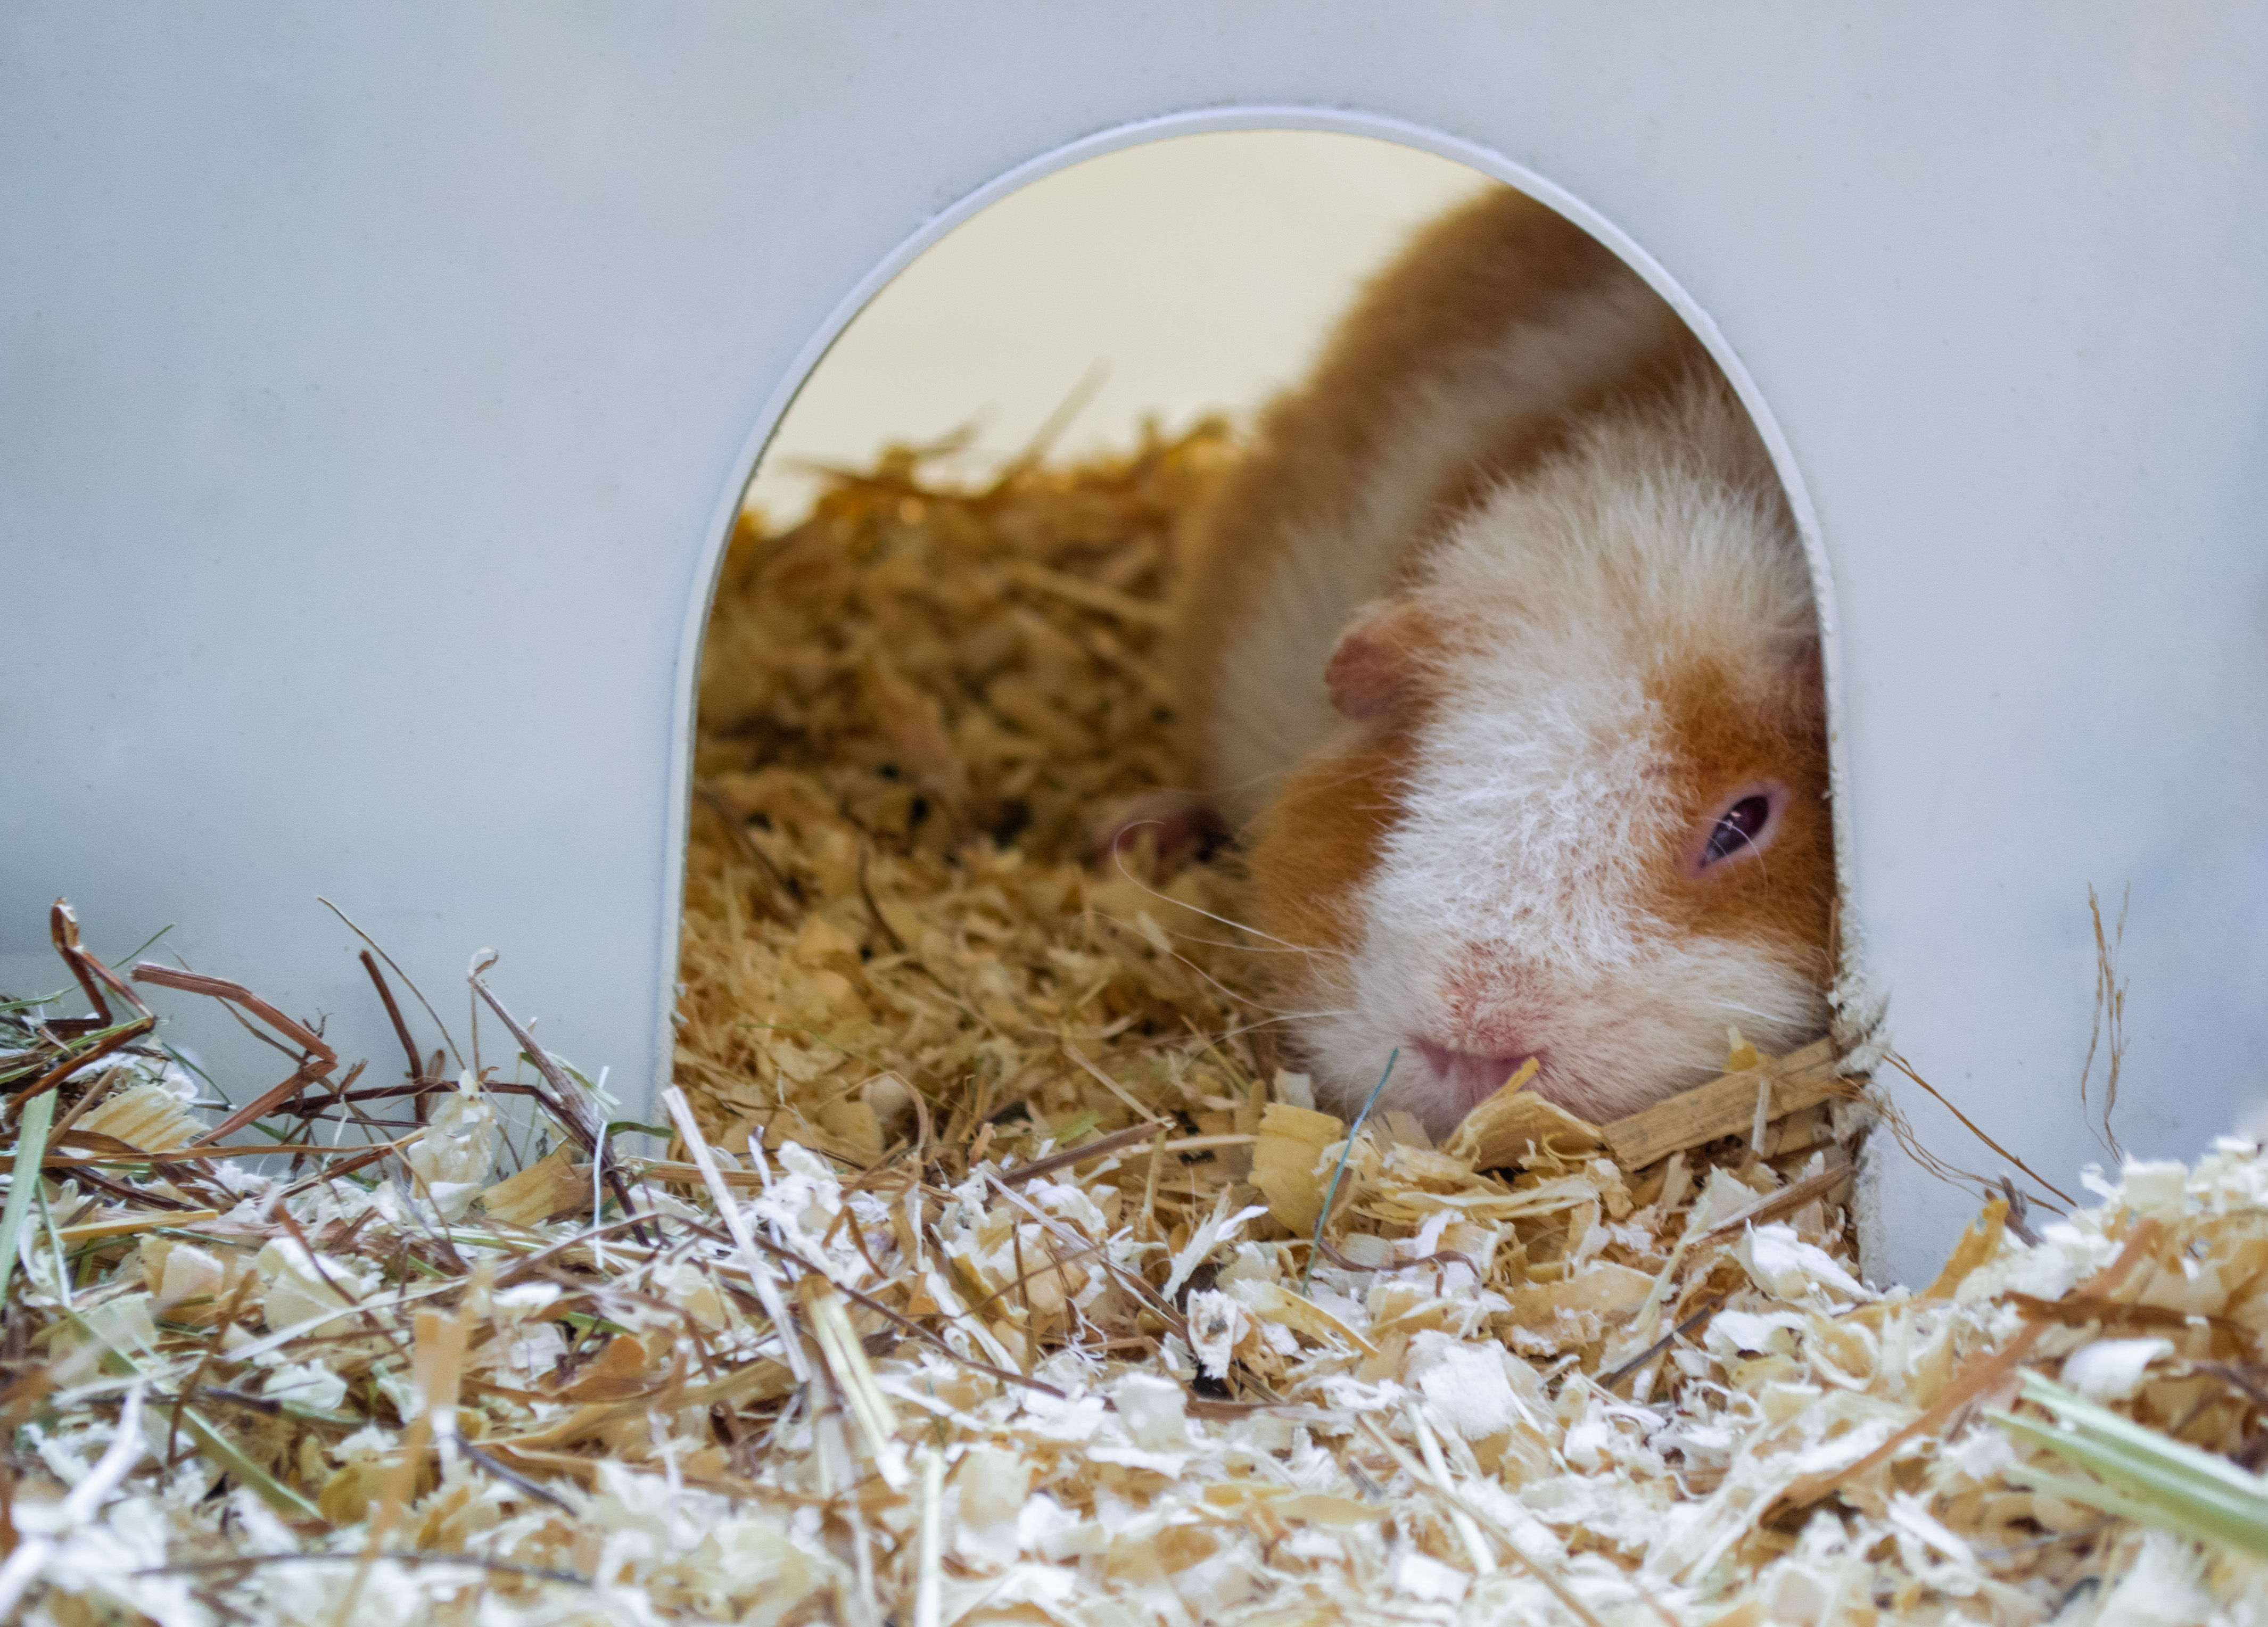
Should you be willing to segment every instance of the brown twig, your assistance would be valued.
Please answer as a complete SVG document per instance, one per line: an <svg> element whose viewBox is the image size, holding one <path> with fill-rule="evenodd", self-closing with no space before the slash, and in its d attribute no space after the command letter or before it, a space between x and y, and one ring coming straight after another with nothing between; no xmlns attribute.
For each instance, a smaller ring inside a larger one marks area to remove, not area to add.
<svg viewBox="0 0 2268 1627"><path fill-rule="evenodd" d="M2028 1221L2029 1200L2007 1173L2003 1172L1998 1187L2008 1207L2005 1223L2007 1231L2027 1247L2038 1247L2042 1240L2040 1235L2031 1228Z"/></svg>
<svg viewBox="0 0 2268 1627"><path fill-rule="evenodd" d="M463 1067L463 1061L446 1025L416 983L383 947L330 900L319 894L316 901L329 909L400 977L425 1010L440 1034L450 1054L456 1056L460 1069ZM440 1054L438 1050L428 1072L438 1075L440 1071Z"/></svg>
<svg viewBox="0 0 2268 1627"><path fill-rule="evenodd" d="M515 1262L497 1274L496 1285L499 1290L531 1274L580 1245L632 1227L638 1224L640 1217L630 1216L615 1222L592 1227L548 1246Z"/></svg>
<svg viewBox="0 0 2268 1627"><path fill-rule="evenodd" d="M45 1026L59 1037L71 1038L112 1026L113 1019L101 990L81 959L77 917L66 901L59 897L50 909L50 940L80 986L95 1015L90 1018L52 1020Z"/></svg>
<svg viewBox="0 0 2268 1627"><path fill-rule="evenodd" d="M225 1140L226 1137L284 1108L329 1070L304 1063L293 1074L253 1101L230 1113L189 1146L189 1150L201 1152ZM363 1064L358 1063L348 1077L350 1082L359 1074Z"/></svg>
<svg viewBox="0 0 2268 1627"><path fill-rule="evenodd" d="M1683 1320L1640 1353L1597 1380L1602 1388L1610 1391L1625 1379L1634 1374L1668 1349L1675 1340L1686 1335L1721 1307L1727 1295L1719 1293L1709 1297L1697 1311Z"/></svg>
<svg viewBox="0 0 2268 1627"><path fill-rule="evenodd" d="M127 983L82 945L76 914L65 900L58 898L50 909L50 940L82 988L95 1014L92 1018L52 1020L44 1026L59 1037L76 1037L112 1026L115 1020L100 990L105 984L119 994L136 1012L145 1018L152 1013Z"/></svg>
<svg viewBox="0 0 2268 1627"><path fill-rule="evenodd" d="M370 949L365 948L359 953L358 958L376 990L407 1059L407 1074L411 1082L424 1083L421 1060L415 1042L391 990L379 969L375 956ZM422 1123L427 1120L427 1108L423 1093L420 1092L415 1098L417 1119Z"/></svg>
<svg viewBox="0 0 2268 1627"><path fill-rule="evenodd" d="M1388 1260L1375 1266L1366 1266L1343 1254L1326 1240L1317 1240L1315 1246L1325 1262L1338 1269L1352 1271L1372 1273L1451 1263L1462 1264L1473 1272L1477 1282L1485 1275L1476 1262L1468 1255L1455 1250L1442 1250L1406 1260Z"/></svg>
<svg viewBox="0 0 2268 1627"><path fill-rule="evenodd" d="M2043 1321L2067 1327L2082 1327L2102 1322L2112 1327L2183 1329L2201 1321L2246 1353L2258 1353L2258 1336L2243 1322L2229 1316L2178 1311L2169 1307L2112 1299L2102 1294L2074 1293L2053 1301L2012 1291L2004 1297L2029 1321Z"/></svg>
<svg viewBox="0 0 2268 1627"><path fill-rule="evenodd" d="M1782 1491L1778 1500L1789 1507L1801 1507L1817 1501L1890 1458L1911 1439L1935 1432L1979 1396L2012 1375L2051 1322L2043 1319L2031 1321L2005 1345L1969 1363L1945 1388L1935 1402L1868 1454L1846 1467L1802 1476ZM2155 1218L2139 1220L2116 1258L2066 1299L2087 1299L2108 1295L2155 1246L2166 1229Z"/></svg>
<svg viewBox="0 0 2268 1627"><path fill-rule="evenodd" d="M239 1005L298 1044L302 1050L320 1060L320 1072L326 1072L337 1064L337 1055L320 1035L234 981L145 961L137 962L130 973L133 981L215 998Z"/></svg>
<svg viewBox="0 0 2268 1627"><path fill-rule="evenodd" d="M1854 1178L1855 1169L1849 1164L1839 1164L1768 1194L1715 1223L1690 1240L1695 1245L1713 1241L1754 1225L1764 1223L1793 1212L1813 1200L1821 1198Z"/></svg>
<svg viewBox="0 0 2268 1627"><path fill-rule="evenodd" d="M2200 1363L2192 1365L2191 1371L2212 1375L2238 1389L2257 1408L2268 1412L2268 1368L2256 1364L2242 1366L2219 1363Z"/></svg>
<svg viewBox="0 0 2268 1627"><path fill-rule="evenodd" d="M589 1578L571 1571L515 1564L464 1553L381 1550L367 1555L351 1551L323 1550L288 1550L223 1558L180 1562L136 1570L129 1574L141 1577L208 1574L256 1568L267 1564L301 1563L359 1563L382 1561L415 1565L463 1566L497 1574L564 1583L585 1587L592 1585Z"/></svg>
<svg viewBox="0 0 2268 1627"><path fill-rule="evenodd" d="M183 1387L171 1411L161 1461L169 1466L173 1462L178 1433L184 1413L217 1356L228 1330L233 1326L251 1287L260 1280L258 1273L247 1264L240 1272L230 1299L203 1346L199 1361Z"/></svg>
<svg viewBox="0 0 2268 1627"><path fill-rule="evenodd" d="M2101 1128L2096 1137L2114 1159L2123 1160L2124 1152L2110 1124L2117 1101L2120 1071L2126 1046L2123 1026L2125 985L2117 978L2117 958L2122 945L2132 888L2123 895L2115 931L2106 936L2098 895L2090 884L2087 894L2097 955L2097 970L2090 1039L2079 1086L2082 1114L2088 1109L2090 1074L2107 1027L2109 1052Z"/></svg>
<svg viewBox="0 0 2268 1627"><path fill-rule="evenodd" d="M628 1217L637 1217L603 1125L589 1118L579 1092L534 1038L503 1005L475 970L468 975L471 987L498 1017L552 1089L552 1096L538 1098L568 1132L592 1155L600 1176ZM643 1245L652 1245L642 1224L630 1227L633 1237Z"/></svg>
<svg viewBox="0 0 2268 1627"><path fill-rule="evenodd" d="M1154 1137L1157 1127L1146 1123L1116 1131L1077 1147L1064 1150L999 1174L998 1178L1006 1184L1016 1185L1071 1166L1138 1145Z"/></svg>
<svg viewBox="0 0 2268 1627"><path fill-rule="evenodd" d="M1052 1270L1060 1275L1064 1267L1101 1249L1107 1245L1101 1242L1094 1242L1069 1254L1058 1255L1050 1248L1049 1265L1027 1270L1013 1280L968 1306L962 1314L973 1315L1012 1290L1020 1291L1035 1276ZM1067 1302L1071 1296L1067 1292L1064 1296Z"/></svg>
<svg viewBox="0 0 2268 1627"><path fill-rule="evenodd" d="M414 1138L414 1135L394 1141L373 1145L346 1159L342 1162L293 1184L280 1196L287 1198L318 1184L346 1176L400 1151Z"/></svg>
<svg viewBox="0 0 2268 1627"><path fill-rule="evenodd" d="M1147 1305L1177 1334L1188 1338L1188 1323L1182 1313L1138 1274L1129 1272L1105 1255L1097 1261L1104 1270ZM1002 1181L996 1173L987 1168L983 1173L996 1189L1043 1227L1073 1247L1085 1240L1073 1234L1065 1234L1056 1221Z"/></svg>
<svg viewBox="0 0 2268 1627"><path fill-rule="evenodd" d="M73 1177L84 1186L97 1189L115 1198L151 1207L202 1212L205 1206L158 1191L140 1189L101 1174L92 1168L80 1168Z"/></svg>
<svg viewBox="0 0 2268 1627"><path fill-rule="evenodd" d="M902 955L908 953L908 946L883 914L869 884L868 872L871 853L863 844L859 851L857 878L858 888L871 920L890 946L894 953Z"/></svg>
<svg viewBox="0 0 2268 1627"><path fill-rule="evenodd" d="M155 1026L155 1017L147 1015L115 1030L83 1051L73 1053L9 1099L4 1117L13 1119L31 1099L62 1084L70 1075L130 1043L134 1040L150 1032Z"/></svg>
<svg viewBox="0 0 2268 1627"><path fill-rule="evenodd" d="M309 1084L331 1073L338 1063L337 1054L319 1034L237 982L144 961L131 968L134 981L216 998L251 1014L299 1047L301 1060L292 1074L255 1099L231 1112L186 1150L194 1151L225 1142L227 1137L294 1100Z"/></svg>
<svg viewBox="0 0 2268 1627"><path fill-rule="evenodd" d="M736 849L770 878L773 890L792 898L797 896L790 881L776 863L750 840L740 821L735 817L719 795L707 784L696 782L695 795L718 818L729 833ZM776 924L793 925L794 915L782 907L775 897L764 896L757 900L765 915Z"/></svg>
<svg viewBox="0 0 2268 1627"><path fill-rule="evenodd" d="M74 1130L78 1121L108 1095L118 1080L126 1074L127 1070L122 1066L107 1070L83 1092L79 1098L62 1117L56 1121L49 1131L48 1145L54 1146Z"/></svg>
<svg viewBox="0 0 2268 1627"><path fill-rule="evenodd" d="M751 1232L751 1240L761 1249L826 1281L852 1300L874 1312L934 1347L961 1365L1001 1380L1040 1392L1057 1399L1069 1399L1065 1392L1046 1382L962 1355L940 1336L871 1296L833 1279L827 1272L793 1250L776 1243L760 1233ZM717 1229L692 1223L687 1229L731 1247L731 1240Z"/></svg>
<svg viewBox="0 0 2268 1627"><path fill-rule="evenodd" d="M502 1462L499 1459L482 1451L469 1440L460 1438L456 1449L485 1472L504 1482L526 1495L573 1515L575 1512L571 1505L540 1483Z"/></svg>
<svg viewBox="0 0 2268 1627"><path fill-rule="evenodd" d="M2014 1165L2036 1183L2063 1200L2067 1206L2076 1203L2072 1196L2041 1176L2020 1158L1991 1137L1972 1120L1918 1074L1901 1055L1890 1051L1884 1058L1947 1108L1977 1137Z"/></svg>

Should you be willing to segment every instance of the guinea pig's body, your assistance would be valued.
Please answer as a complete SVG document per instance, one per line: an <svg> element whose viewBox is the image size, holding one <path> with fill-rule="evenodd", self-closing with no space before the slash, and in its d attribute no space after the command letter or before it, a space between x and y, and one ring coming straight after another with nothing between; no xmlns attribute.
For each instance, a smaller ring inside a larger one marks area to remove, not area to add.
<svg viewBox="0 0 2268 1627"><path fill-rule="evenodd" d="M1382 1105L1409 1109L1439 1136L1533 1056L1540 1093L1594 1121L1622 1115L1721 1071L1731 1025L1767 1049L1791 1048L1823 1029L1834 880L1817 629L1805 558L1769 459L1731 390L1671 309L1609 251L1533 200L1502 189L1438 222L1365 293L1305 386L1278 402L1192 533L1176 637L1186 725L1209 794L1248 846L1255 924L1270 936L1294 1046L1328 1097L1346 1108L1400 1051Z"/></svg>

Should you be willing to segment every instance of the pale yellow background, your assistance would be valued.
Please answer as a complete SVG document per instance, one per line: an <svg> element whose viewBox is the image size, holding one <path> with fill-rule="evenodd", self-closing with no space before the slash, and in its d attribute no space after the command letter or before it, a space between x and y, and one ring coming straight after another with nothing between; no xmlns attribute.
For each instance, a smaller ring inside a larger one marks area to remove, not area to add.
<svg viewBox="0 0 2268 1627"><path fill-rule="evenodd" d="M1014 455L1091 376L1094 392L1056 445L1067 453L1130 443L1146 415L1178 428L1210 409L1246 412L1298 376L1338 313L1414 227L1486 183L1462 165L1383 141L1316 132L1265 131L1200 135L1148 144L1059 171L990 207L924 253L854 320L798 395L760 464L749 497L777 520L799 514L815 484L800 463L865 464L886 441L931 441L973 422L978 437L961 468L976 474Z"/></svg>

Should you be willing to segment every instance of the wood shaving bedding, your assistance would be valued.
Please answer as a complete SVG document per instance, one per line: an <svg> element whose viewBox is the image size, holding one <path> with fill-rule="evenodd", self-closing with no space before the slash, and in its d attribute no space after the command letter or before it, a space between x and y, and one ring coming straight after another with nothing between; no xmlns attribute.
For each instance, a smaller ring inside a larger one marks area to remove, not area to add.
<svg viewBox="0 0 2268 1627"><path fill-rule="evenodd" d="M1350 1130L1280 1065L1228 856L1086 862L1097 821L1178 777L1157 652L1174 525L1227 452L1211 428L1075 468L1027 463L981 491L939 488L909 452L838 480L802 526L744 524L725 565L703 683L676 1071L662 1157L628 1156L615 1107L527 1037L516 1071L462 1071L404 1020L401 1077L380 1083L232 983L104 968L59 910L56 942L94 1017L0 1011L7 1507L0 1605L37 1623L1238 1622L1522 1620L1597 1623L2267 1621L2268 1561L2244 1545L2247 1490L2268 1449L2268 1160L2227 1142L2193 1166L2135 1165L2059 1220L1992 1203L1927 1291L1879 1292L1859 1281L1846 1223L1850 1148L1867 1114L1825 1052L1760 1059L1732 1035L1727 1078L1639 1121L1590 1127L1510 1089L1440 1148L1399 1115ZM151 983L254 1012L300 1061L284 1087L244 1080L291 1154L200 1153L254 1135L158 1046L139 994ZM2122 1426L2195 1447L2228 1471L2212 1535L2058 1454L2091 1417L2036 1385L2050 1374Z"/></svg>

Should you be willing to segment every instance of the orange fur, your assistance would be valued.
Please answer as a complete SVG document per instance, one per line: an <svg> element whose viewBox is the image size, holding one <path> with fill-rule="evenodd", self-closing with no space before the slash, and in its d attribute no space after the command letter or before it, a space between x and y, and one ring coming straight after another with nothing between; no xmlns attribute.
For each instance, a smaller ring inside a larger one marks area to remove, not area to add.
<svg viewBox="0 0 2268 1627"><path fill-rule="evenodd" d="M1665 854L1657 872L1662 880L1648 902L1656 914L1680 925L1717 936L1780 942L1802 958L1822 987L1832 973L1827 954L1836 888L1823 701L1815 680L1793 685L1794 707L1786 694L1742 694L1721 669L1704 660L1675 666L1653 675L1648 686L1669 719L1681 801L1694 825L1741 787L1770 778L1786 782L1792 792L1780 831L1767 853L1737 858L1697 877L1681 874L1675 854Z"/></svg>
<svg viewBox="0 0 2268 1627"><path fill-rule="evenodd" d="M1320 760L1293 777L1264 815L1249 858L1254 883L1255 924L1274 939L1327 954L1349 953L1359 944L1362 927L1351 901L1377 863L1380 840L1399 815L1401 784L1409 736L1398 730L1345 754ZM1315 988L1311 974L1294 968L1286 973L1297 988Z"/></svg>
<svg viewBox="0 0 2268 1627"><path fill-rule="evenodd" d="M1311 1052L1413 1045L1434 1059L1407 1104L1440 1130L1497 1053L1561 1052L1538 1087L1584 1112L1625 1111L1705 1071L1727 1010L1765 1040L1795 1043L1821 1019L1835 893L1823 710L1803 593L1781 574L1794 534L1764 450L1698 342L1616 256L1549 208L1503 188L1438 221L1366 290L1304 386L1268 409L1247 456L1189 530L1173 652L1192 760L1249 845L1256 924L1309 954L1285 957L1280 987L1293 1005L1338 1009L1346 1020L1301 1040ZM1573 752L1564 789L1523 782L1522 870L1490 850L1491 783L1459 769L1528 751L1527 734L1454 725L1471 710L1535 705L1559 643L1572 640L1568 682L1654 755L1642 781L1584 762L1581 735L1536 733L1536 750ZM1694 858L1727 803L1768 782L1778 813L1764 845L1697 869ZM1733 569L1778 560L1746 587L1705 591L1690 615L1646 587L1658 563L1720 557ZM1610 858L1582 858L1584 817L1565 825L1569 794L1603 796L1590 829L1632 833ZM1382 1058L1313 1054L1320 1088L1341 1093ZM1503 524L1505 559L1554 576L1473 575ZM1366 912L1389 898L1434 900L1383 935ZM1419 851L1399 841L1415 806L1428 809L1422 828L1464 833ZM1508 637L1539 641L1533 672L1491 659ZM1690 548L1661 526L1738 539ZM1596 483L1666 481L1667 499ZM1658 999L1679 1009L1641 1039ZM1652 524L1660 541L1631 541L1627 527ZM1555 852L1588 868L1549 873ZM1624 532L1583 541L1589 523Z"/></svg>
<svg viewBox="0 0 2268 1627"><path fill-rule="evenodd" d="M1302 386L1271 404L1255 430L1249 451L1181 538L1183 562L1169 656L1185 734L1215 793L1228 773L1219 747L1222 659L1243 633L1254 605L1269 592L1270 572L1298 541L1293 520L1354 509L1385 448L1384 408L1428 388L1455 388L1458 359L1495 346L1512 326L1550 323L1558 304L1631 272L1612 253L1557 213L1509 188L1483 195L1426 228L1395 262L1371 281ZM1443 524L1498 481L1516 475L1564 443L1572 423L1610 402L1657 396L1706 354L1665 306L1659 340L1636 364L1591 382L1573 409L1515 416L1496 425L1482 457L1446 461L1436 472L1425 515L1402 541L1396 577L1406 577Z"/></svg>

